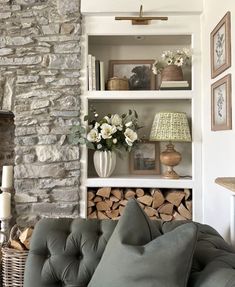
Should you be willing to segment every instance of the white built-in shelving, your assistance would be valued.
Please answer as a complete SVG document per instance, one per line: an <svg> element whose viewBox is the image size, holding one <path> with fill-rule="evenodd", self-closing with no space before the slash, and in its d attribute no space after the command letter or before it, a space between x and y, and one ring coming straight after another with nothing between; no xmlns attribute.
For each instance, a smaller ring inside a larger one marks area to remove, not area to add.
<svg viewBox="0 0 235 287"><path fill-rule="evenodd" d="M117 161L117 166L111 178L99 178L95 173L92 162L92 153L84 147L81 148L81 216L86 217L86 194L87 188L108 186L115 187L178 188L191 188L193 195L193 219L200 222L202 217L201 202L201 122L200 109L201 93L200 22L200 17L197 13L188 16L179 14L169 15L168 22L154 22L146 26L133 26L130 22L120 21L115 21L112 13L103 15L98 13L94 14L87 13L83 18L83 34L81 39L83 60L82 75L81 118L88 113L90 104L94 106L100 114L125 112L129 109L136 109L144 126L141 136L148 136L155 113L162 110L183 111L187 113L190 123L193 139L192 143L176 143L176 148L182 153L183 159L176 169L183 177L178 180L171 180L163 179L160 175L152 176L130 175L128 155L124 155L124 159ZM88 91L87 64L87 54L92 54L98 59L104 62L106 81L108 77L109 60L153 59L160 58L161 53L165 50L172 50L185 47L191 48L193 52L192 65L189 69L184 71L186 77L190 84L190 90L182 90L112 91ZM161 150L166 145L161 143Z"/></svg>

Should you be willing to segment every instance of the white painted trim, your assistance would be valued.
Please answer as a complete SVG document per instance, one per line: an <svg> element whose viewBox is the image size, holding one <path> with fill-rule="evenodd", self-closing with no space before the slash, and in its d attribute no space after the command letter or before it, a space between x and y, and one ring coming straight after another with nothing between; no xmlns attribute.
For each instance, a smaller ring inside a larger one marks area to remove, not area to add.
<svg viewBox="0 0 235 287"><path fill-rule="evenodd" d="M104 178L93 177L95 178L88 178L86 181L86 186L89 187L100 187L104 186L121 187L135 187L152 188L156 187L161 188L193 188L193 181L190 179L178 179L174 180L172 179L170 180L162 179L161 176L150 176L132 177L130 174L127 178L127 176L114 177Z"/></svg>
<svg viewBox="0 0 235 287"><path fill-rule="evenodd" d="M114 16L105 16L103 17L95 15L97 16L90 16L84 17L83 22L85 30L84 32L90 35L123 35L121 36L130 35L193 35L194 46L200 44L200 35L195 36L197 32L200 31L200 16L196 15L176 15L169 17L169 20L164 22L154 21L149 25L139 25L137 28L135 25L131 25L128 21L115 21ZM199 39L199 43L196 39L194 40L194 38Z"/></svg>
<svg viewBox="0 0 235 287"><path fill-rule="evenodd" d="M184 100L188 99L190 100L195 96L197 95L190 91L186 90L178 91L167 91L169 90L162 91L155 90L151 91L148 91L147 95L145 91L108 91L108 94L104 94L103 91L91 91L87 93L87 96L88 100L140 100L160 100L158 99Z"/></svg>
<svg viewBox="0 0 235 287"><path fill-rule="evenodd" d="M167 12L174 13L181 13L179 14L186 13L202 13L203 9L203 0L173 0L175 1L169 0L160 1L152 0L143 0L145 1L139 0L101 0L97 1L91 0L81 0L81 11L84 15L91 14L99 13L101 15L106 13L110 14L121 13L121 14L135 12L135 14L139 12L140 7L143 3L143 10L144 14L148 15Z"/></svg>

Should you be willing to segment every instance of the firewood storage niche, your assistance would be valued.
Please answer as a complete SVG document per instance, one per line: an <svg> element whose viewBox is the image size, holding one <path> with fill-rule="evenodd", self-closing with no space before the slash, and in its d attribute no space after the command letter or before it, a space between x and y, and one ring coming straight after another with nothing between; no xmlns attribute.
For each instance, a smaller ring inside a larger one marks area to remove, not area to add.
<svg viewBox="0 0 235 287"><path fill-rule="evenodd" d="M119 188L103 187L101 188L89 188L87 195L87 212L88 218L99 219L107 219L118 220L123 213L125 206L129 198L135 198L146 213L152 220L161 220L165 221L180 220L192 220L192 193L190 189L170 189L148 188Z"/></svg>

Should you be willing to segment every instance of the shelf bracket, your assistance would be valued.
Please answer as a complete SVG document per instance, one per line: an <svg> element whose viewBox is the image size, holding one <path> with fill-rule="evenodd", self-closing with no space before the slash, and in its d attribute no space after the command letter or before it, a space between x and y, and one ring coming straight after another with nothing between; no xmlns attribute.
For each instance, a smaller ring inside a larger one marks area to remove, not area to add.
<svg viewBox="0 0 235 287"><path fill-rule="evenodd" d="M150 24L150 21L153 20L159 20L164 21L168 20L168 17L164 17L162 16L156 17L152 16L146 17L143 16L143 5L141 5L140 8L139 16L137 17L129 16L123 17L117 16L116 15L115 20L130 20L132 21L132 25L146 25Z"/></svg>

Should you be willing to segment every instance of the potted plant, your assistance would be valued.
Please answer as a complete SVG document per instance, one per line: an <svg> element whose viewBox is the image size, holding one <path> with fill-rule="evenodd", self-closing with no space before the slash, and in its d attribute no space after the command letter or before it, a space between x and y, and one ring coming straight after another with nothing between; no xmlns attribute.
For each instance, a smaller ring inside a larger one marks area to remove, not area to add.
<svg viewBox="0 0 235 287"><path fill-rule="evenodd" d="M94 161L94 166L97 173L100 177L109 177L114 170L116 163L116 153L123 149L129 152L138 140L137 130L141 127L138 126L138 116L136 111L129 110L129 112L121 115L117 114L108 114L100 119L99 115L94 108L91 108L92 112L92 117L85 116L83 121L88 121L88 127L86 128L81 125L77 125L71 128L71 133L69 136L69 141L74 144L86 144L89 149L95 150L93 159Z"/></svg>
<svg viewBox="0 0 235 287"><path fill-rule="evenodd" d="M162 81L182 81L183 79L182 65L186 65L190 62L191 56L191 52L189 49L183 48L185 49L178 49L174 51L164 51L161 56L161 60L156 60L153 65L152 70L154 74L161 74Z"/></svg>

